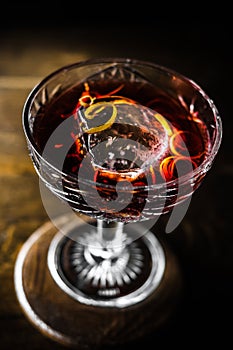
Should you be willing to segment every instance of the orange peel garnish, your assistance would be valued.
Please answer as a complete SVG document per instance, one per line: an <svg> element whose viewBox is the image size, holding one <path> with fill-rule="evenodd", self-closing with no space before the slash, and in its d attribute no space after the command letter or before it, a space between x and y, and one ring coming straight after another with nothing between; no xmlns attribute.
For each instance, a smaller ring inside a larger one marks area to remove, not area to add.
<svg viewBox="0 0 233 350"><path fill-rule="evenodd" d="M111 102L97 102L97 103L90 105L85 111L85 117L90 120L95 118L98 117L101 112L107 107L112 107L112 113L109 119L103 124L93 127L89 129L85 129L84 131L90 134L102 131L110 127L114 122L116 118L117 114L117 107Z"/></svg>
<svg viewBox="0 0 233 350"><path fill-rule="evenodd" d="M154 115L154 116L159 122L163 127L165 130L168 136L171 136L172 134L172 130L168 122L161 114L157 113L155 114Z"/></svg>

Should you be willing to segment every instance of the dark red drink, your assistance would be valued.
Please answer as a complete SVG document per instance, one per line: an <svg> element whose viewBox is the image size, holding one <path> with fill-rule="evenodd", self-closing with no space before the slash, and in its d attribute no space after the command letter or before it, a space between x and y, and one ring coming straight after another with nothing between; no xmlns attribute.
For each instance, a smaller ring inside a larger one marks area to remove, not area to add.
<svg viewBox="0 0 233 350"><path fill-rule="evenodd" d="M198 115L178 97L169 95L169 91L162 91L155 86L144 80L131 80L97 79L93 78L56 95L38 111L33 124L33 136L40 154L46 149L47 143L56 130L63 122L68 121L69 128L55 137L45 158L56 168L60 154L64 159L61 171L64 175L62 179L64 194L59 195L69 202L72 208L90 216L102 218L108 220L134 221L143 220L170 210L177 200L179 181L184 185L184 179L205 160L209 153L209 136L205 125ZM196 185L191 185L188 180L183 195L183 199L194 190ZM64 149L68 149L64 158Z"/></svg>

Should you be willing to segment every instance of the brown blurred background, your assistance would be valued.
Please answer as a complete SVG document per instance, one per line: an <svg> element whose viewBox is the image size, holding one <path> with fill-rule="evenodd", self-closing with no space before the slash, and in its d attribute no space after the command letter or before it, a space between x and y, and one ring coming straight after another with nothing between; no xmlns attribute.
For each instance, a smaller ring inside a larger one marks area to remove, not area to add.
<svg viewBox="0 0 233 350"><path fill-rule="evenodd" d="M16 300L13 281L14 262L21 246L34 230L47 220L40 198L38 187L38 180L28 156L21 124L21 115L24 102L31 88L45 76L61 66L92 57L126 57L147 60L169 67L191 78L198 83L215 102L223 121L223 138L221 147L213 167L200 188L195 194L185 218L178 228L165 238L179 260L185 284L182 299L176 312L160 329L147 335L139 341L121 347L122 350L137 346L149 349L167 346L185 348L191 345L210 347L217 344L223 348L232 343L233 269L232 190L233 171L232 152L232 52L232 25L225 13L206 11L191 15L192 9L184 9L184 14L178 15L172 12L162 15L155 3L155 9L146 8L138 9L133 13L119 4L111 3L105 6L99 4L83 3L74 7L69 3L51 3L50 8L46 2L38 4L7 5L2 15L6 20L0 24L0 281L0 349L58 349L62 348L40 334L24 318ZM95 12L95 8L100 10L102 6L105 13Z"/></svg>

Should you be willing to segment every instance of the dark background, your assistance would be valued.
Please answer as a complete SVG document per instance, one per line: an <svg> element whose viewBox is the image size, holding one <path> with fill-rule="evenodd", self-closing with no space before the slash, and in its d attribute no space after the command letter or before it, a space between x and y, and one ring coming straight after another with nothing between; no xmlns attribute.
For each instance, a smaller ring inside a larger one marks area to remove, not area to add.
<svg viewBox="0 0 233 350"><path fill-rule="evenodd" d="M41 2L37 5L8 5L2 14L5 18L5 23L1 22L0 43L0 76L15 77L13 76L43 77L53 70L82 58L101 57L126 57L147 60L169 67L191 78L202 87L215 103L223 122L223 137L221 146L213 166L200 188L194 195L188 211L183 221L177 229L166 238L180 262L185 283L184 294L178 309L168 322L160 329L153 332L134 344L128 344L120 349L128 349L137 345L149 349L167 346L174 346L180 348L218 345L222 348L232 347L233 251L232 209L232 177L233 173L232 152L232 105L233 101L232 88L232 24L226 8L203 9L201 3L183 5L183 9L173 5L174 10L167 4L160 8L155 3L153 8L148 5L141 6L112 3L103 4L81 3L75 7L69 3L52 3L49 8L47 2ZM17 347L17 341L9 335L15 330L10 328L6 311L0 318L2 326L0 330L0 349L10 349L12 344ZM29 349L39 349L38 340L44 348L57 349L58 345L37 337L37 344L28 344ZM131 6L136 6L134 13ZM27 337L28 327L24 333ZM17 103L24 103L23 99Z"/></svg>

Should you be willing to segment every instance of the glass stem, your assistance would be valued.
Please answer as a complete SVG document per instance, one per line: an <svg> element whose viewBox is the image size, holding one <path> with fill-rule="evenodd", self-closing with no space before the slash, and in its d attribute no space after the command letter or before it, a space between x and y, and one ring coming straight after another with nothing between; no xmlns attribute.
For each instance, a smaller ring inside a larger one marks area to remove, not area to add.
<svg viewBox="0 0 233 350"><path fill-rule="evenodd" d="M118 247L119 249L119 246L124 247L125 245L123 231L124 223L121 222L111 223L104 222L103 220L97 219L97 234L99 238L99 241L102 242L103 247L107 249L110 247L112 248L110 249L114 249L114 247Z"/></svg>
<svg viewBox="0 0 233 350"><path fill-rule="evenodd" d="M101 241L103 241L104 240L103 235L103 221L99 219L97 219L97 230L98 236L100 240Z"/></svg>

